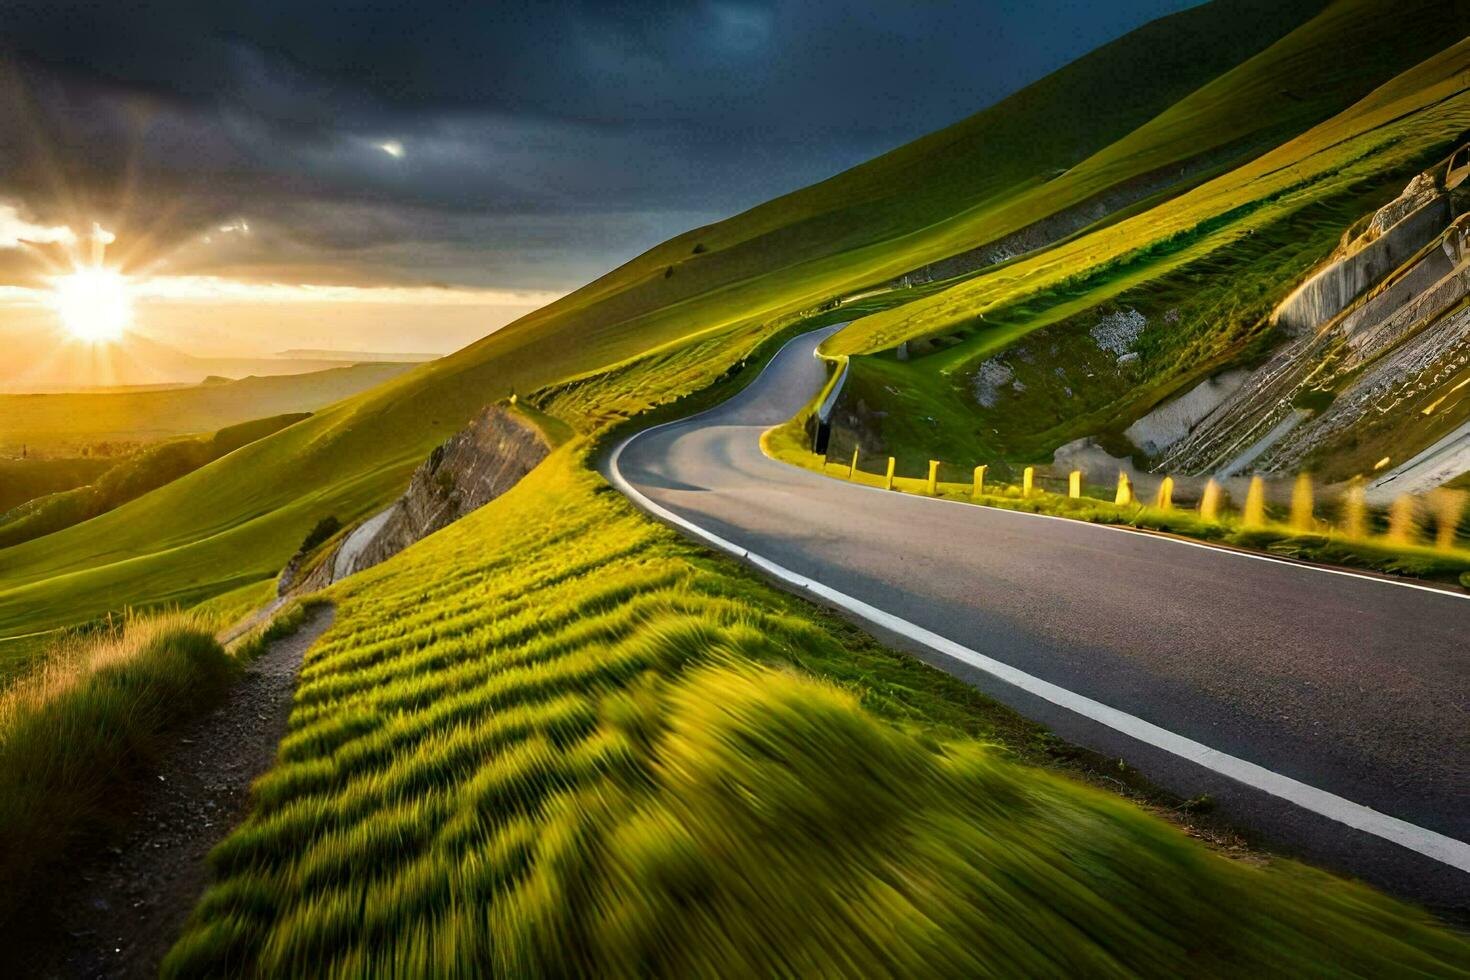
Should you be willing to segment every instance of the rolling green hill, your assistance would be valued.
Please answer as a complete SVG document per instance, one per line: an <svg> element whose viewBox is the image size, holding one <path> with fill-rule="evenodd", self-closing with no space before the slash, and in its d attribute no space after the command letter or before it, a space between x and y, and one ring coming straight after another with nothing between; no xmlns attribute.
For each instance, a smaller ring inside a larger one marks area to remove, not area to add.
<svg viewBox="0 0 1470 980"><path fill-rule="evenodd" d="M363 516L395 495L424 454L490 400L618 368L572 421L588 430L707 384L770 333L823 303L952 251L960 238L944 221L1042 180L1052 166L1071 166L1274 41L1315 8L1221 0L1147 26L963 123L830 180L725 221L670 240L586 287L455 354L323 410L313 417L87 524L7 550L0 558L0 636L35 631L128 604L192 601L275 573L316 519L330 512L345 520ZM1354 32L1332 33L1328 44L1307 48L1323 61L1359 55L1361 73L1335 97L1341 108L1363 89L1411 64L1436 43L1417 24L1371 59ZM1258 107L1256 123L1291 128L1335 108L1325 93L1306 111L1287 99ZM1343 0L1353 17L1398 8L1380 0ZM1338 20L1309 21L1324 32ZM658 372L631 367L638 358ZM901 290L883 303L908 299Z"/></svg>
<svg viewBox="0 0 1470 980"><path fill-rule="evenodd" d="M1268 313L1312 268L1329 255L1353 221L1397 196L1410 178L1447 157L1470 131L1470 43L1462 41L1383 85L1353 106L1260 157L1159 205L903 305L861 319L826 344L829 353L854 355L850 396L887 415L865 434L872 451L884 446L912 465L926 458L983 461L1050 459L1051 450L1080 436L1120 429L1164 398L1228 364L1251 361L1272 342ZM1134 362L1125 369L1089 335L1099 324L1122 315L1142 318ZM982 398L988 365L999 367L1008 385ZM913 340L913 359L902 362L883 352Z"/></svg>
<svg viewBox="0 0 1470 980"><path fill-rule="evenodd" d="M213 431L266 416L313 411L390 380L413 366L406 363L367 363L300 374L242 378L194 385L131 390L124 388L98 392L27 394L0 394L0 452L18 453L22 445L49 455L72 454L103 444L131 446L194 433Z"/></svg>
<svg viewBox="0 0 1470 980"><path fill-rule="evenodd" d="M71 489L86 484L114 464L115 460L99 457L70 457L44 458L30 457L17 459L0 459L0 514L34 498Z"/></svg>
<svg viewBox="0 0 1470 980"><path fill-rule="evenodd" d="M209 435L180 437L149 445L117 461L86 484L32 499L20 506L0 514L0 549L49 534L98 516L274 432L309 417L305 412L263 418L227 427Z"/></svg>

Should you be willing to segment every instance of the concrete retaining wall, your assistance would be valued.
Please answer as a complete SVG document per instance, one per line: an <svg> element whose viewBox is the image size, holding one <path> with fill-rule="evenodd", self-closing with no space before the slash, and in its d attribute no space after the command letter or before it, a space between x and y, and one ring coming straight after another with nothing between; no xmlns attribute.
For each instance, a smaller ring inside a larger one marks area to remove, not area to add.
<svg viewBox="0 0 1470 980"><path fill-rule="evenodd" d="M1273 316L1274 321L1294 333L1308 333L1324 325L1366 290L1377 284L1402 265L1448 226L1453 216L1449 195L1440 194L1405 217L1360 250L1331 264L1307 280L1278 307Z"/></svg>

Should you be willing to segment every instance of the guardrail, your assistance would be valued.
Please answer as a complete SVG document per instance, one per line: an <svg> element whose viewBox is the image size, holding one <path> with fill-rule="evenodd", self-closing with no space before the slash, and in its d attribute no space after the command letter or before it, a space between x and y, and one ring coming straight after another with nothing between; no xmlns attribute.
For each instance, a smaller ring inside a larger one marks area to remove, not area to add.
<svg viewBox="0 0 1470 980"><path fill-rule="evenodd" d="M1191 514L1210 524L1233 523L1245 529L1263 529L1272 524L1299 534L1328 534L1349 540L1366 541L1375 537L1391 547L1431 547L1443 552L1464 551L1466 535L1461 532L1470 498L1466 491L1442 488L1421 496L1402 495L1378 518L1381 533L1375 533L1373 517L1365 500L1363 480L1350 484L1333 506L1335 520L1327 520L1320 512L1311 477L1304 472L1295 476L1281 521L1268 517L1266 486L1262 476L1251 476L1243 502L1227 515L1229 497L1216 479L1206 481L1195 502L1185 506L1176 500L1176 480L1165 474L1150 497L1139 499L1129 474L1120 470L1111 499L1104 492L1090 494L1084 470L1074 468L1063 477L1046 477L1056 490L1044 489L1035 465L1022 468L1019 486L986 483L992 468L984 463L974 467L967 482L942 480L943 461L929 459L925 473L908 476L898 474L896 458L886 455L884 468L872 473L860 469L861 447L840 462L840 473L824 470L827 475L889 490L933 497L968 496L977 503L984 497L1033 499L1038 502L1066 499L1149 509L1157 513Z"/></svg>
<svg viewBox="0 0 1470 980"><path fill-rule="evenodd" d="M845 384L848 372L849 360L847 355L825 356L818 349L813 351L813 357L831 362L836 368L820 395L816 411L813 416L815 423L813 434L813 453L826 454L831 431L831 414Z"/></svg>

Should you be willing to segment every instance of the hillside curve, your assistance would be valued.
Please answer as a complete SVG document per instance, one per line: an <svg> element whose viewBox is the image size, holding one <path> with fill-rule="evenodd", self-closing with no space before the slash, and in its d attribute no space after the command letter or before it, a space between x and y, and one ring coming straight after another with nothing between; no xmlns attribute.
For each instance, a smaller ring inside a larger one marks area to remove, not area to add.
<svg viewBox="0 0 1470 980"><path fill-rule="evenodd" d="M758 436L805 405L825 380L825 369L812 355L828 328L792 340L747 390L709 412L638 433L616 446L601 463L604 476L642 508L859 620L869 628L1082 744L1126 760L1185 798L1209 794L1227 818L1261 835L1268 843L1442 908L1470 910L1470 817L1459 804L1470 759L1463 694L1462 638L1470 624L1470 598L1460 593L1280 562L1117 529L886 492L830 480L764 456Z"/></svg>

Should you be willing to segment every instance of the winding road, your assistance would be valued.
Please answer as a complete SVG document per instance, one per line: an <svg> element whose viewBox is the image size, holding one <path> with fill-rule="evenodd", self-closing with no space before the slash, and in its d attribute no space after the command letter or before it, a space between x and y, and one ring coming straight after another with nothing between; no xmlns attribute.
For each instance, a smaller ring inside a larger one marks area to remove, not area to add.
<svg viewBox="0 0 1470 980"><path fill-rule="evenodd" d="M1078 744L1126 760L1181 797L1210 794L1223 816L1273 848L1352 874L1465 919L1470 913L1470 596L1415 584L1291 563L1137 532L873 489L833 480L764 456L759 435L799 411L826 380L815 346L839 327L829 327L791 340L745 391L709 412L637 433L603 460L603 474L643 509L863 623L874 634L969 682Z"/></svg>

